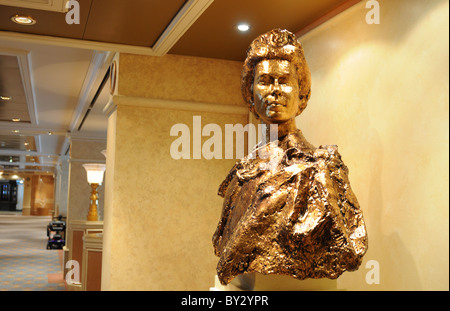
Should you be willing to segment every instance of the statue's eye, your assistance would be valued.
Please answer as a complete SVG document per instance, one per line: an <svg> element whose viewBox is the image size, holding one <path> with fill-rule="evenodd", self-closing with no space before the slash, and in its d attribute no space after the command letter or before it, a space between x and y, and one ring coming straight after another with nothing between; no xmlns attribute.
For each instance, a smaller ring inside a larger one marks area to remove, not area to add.
<svg viewBox="0 0 450 311"><path fill-rule="evenodd" d="M262 85L271 85L269 84L273 83L273 79L269 77L265 76L267 77L261 77L259 80L259 84Z"/></svg>
<svg viewBox="0 0 450 311"><path fill-rule="evenodd" d="M278 83L280 84L284 84L282 85L288 84L288 79L289 81L288 77L281 77L278 79Z"/></svg>
<svg viewBox="0 0 450 311"><path fill-rule="evenodd" d="M258 84L263 85L268 85L272 83L273 83L273 79L269 76L260 76L258 80Z"/></svg>

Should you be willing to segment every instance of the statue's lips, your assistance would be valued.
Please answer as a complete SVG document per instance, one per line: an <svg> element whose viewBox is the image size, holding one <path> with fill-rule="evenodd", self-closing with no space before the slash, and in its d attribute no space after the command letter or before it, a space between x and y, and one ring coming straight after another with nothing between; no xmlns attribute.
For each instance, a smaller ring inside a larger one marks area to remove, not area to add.
<svg viewBox="0 0 450 311"><path fill-rule="evenodd" d="M287 107L286 106L286 105L279 102L266 102L264 106L266 110L276 110Z"/></svg>

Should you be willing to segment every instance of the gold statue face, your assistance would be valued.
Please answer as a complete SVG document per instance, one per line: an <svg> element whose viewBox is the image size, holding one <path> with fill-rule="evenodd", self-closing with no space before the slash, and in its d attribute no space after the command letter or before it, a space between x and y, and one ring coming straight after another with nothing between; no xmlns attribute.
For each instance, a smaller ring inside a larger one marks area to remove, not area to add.
<svg viewBox="0 0 450 311"><path fill-rule="evenodd" d="M267 124L274 123L281 124L293 119L298 115L299 109L299 91L298 78L295 66L286 60L274 59L268 59L258 63L255 68L255 74L253 88L254 110L261 120Z"/></svg>
<svg viewBox="0 0 450 311"><path fill-rule="evenodd" d="M244 100L249 106L250 111L255 113L254 96L254 81L257 65L264 60L285 60L294 65L299 89L298 114L300 114L306 107L311 94L311 78L309 68L306 62L302 46L297 40L294 34L286 30L279 29L275 29L256 38L251 44L247 52L247 57L244 63L241 78L241 89ZM255 115L259 118L258 114Z"/></svg>

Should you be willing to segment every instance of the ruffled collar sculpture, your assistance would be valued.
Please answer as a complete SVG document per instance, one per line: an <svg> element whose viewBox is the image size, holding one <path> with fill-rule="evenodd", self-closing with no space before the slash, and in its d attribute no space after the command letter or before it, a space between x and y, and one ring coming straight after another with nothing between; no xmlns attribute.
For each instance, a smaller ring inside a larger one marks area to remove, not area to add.
<svg viewBox="0 0 450 311"><path fill-rule="evenodd" d="M243 95L250 109L267 129L267 138L275 129L278 139L256 146L255 150L235 165L220 186L218 194L224 198L221 218L213 237L214 251L219 258L217 273L220 282L225 285L238 275L253 272L288 275L298 279L313 278L337 278L345 271L353 271L359 268L368 246L367 234L361 209L349 183L348 169L343 162L336 146L320 146L316 148L307 141L296 127L295 119L306 107L311 88L310 73L300 44L292 33L286 30L276 29L260 36L253 41L248 51L242 74L241 86Z"/></svg>

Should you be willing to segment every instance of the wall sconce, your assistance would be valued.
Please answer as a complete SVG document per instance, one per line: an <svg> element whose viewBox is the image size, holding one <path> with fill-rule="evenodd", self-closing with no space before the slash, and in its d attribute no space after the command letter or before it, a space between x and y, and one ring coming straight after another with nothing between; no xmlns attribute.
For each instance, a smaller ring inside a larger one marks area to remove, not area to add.
<svg viewBox="0 0 450 311"><path fill-rule="evenodd" d="M92 189L90 198L91 202L88 213L87 220L90 221L98 221L97 202L98 202L97 187L102 184L104 172L106 168L106 164L83 164L83 167L86 169L88 182L91 186L91 190Z"/></svg>

